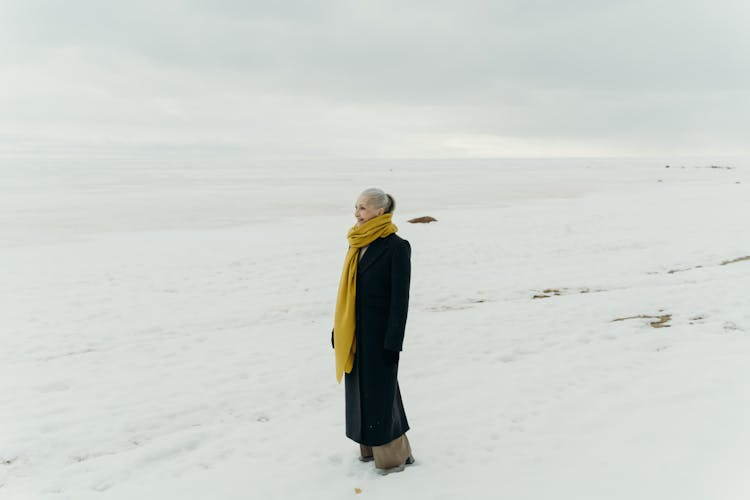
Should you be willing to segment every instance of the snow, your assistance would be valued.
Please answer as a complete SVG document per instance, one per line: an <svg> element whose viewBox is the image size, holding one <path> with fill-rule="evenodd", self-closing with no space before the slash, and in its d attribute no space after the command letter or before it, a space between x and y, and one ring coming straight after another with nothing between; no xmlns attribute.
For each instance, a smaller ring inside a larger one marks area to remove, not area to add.
<svg viewBox="0 0 750 500"><path fill-rule="evenodd" d="M206 165L115 168L87 165L0 170L0 257L4 268L0 291L0 499L170 499L403 498L738 499L750 496L750 393L745 385L750 378L750 260L722 263L750 255L750 172L743 163L726 170L705 164L670 165L646 161L532 161L304 163L213 168ZM399 376L417 464L385 478L357 459L357 447L344 436L343 387L336 384L329 339L335 295L356 194L370 186L382 187L396 196L398 233L412 243L412 299ZM438 223L412 226L405 219L423 215L436 216ZM671 315L664 328L652 328L649 318L619 318Z"/></svg>

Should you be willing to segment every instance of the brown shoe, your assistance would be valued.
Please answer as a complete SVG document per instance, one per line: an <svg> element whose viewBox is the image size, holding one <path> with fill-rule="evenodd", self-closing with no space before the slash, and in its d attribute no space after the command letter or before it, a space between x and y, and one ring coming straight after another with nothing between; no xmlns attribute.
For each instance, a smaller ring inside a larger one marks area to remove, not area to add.
<svg viewBox="0 0 750 500"><path fill-rule="evenodd" d="M359 461L362 462L370 462L374 460L374 456L370 455L371 456L359 456Z"/></svg>
<svg viewBox="0 0 750 500"><path fill-rule="evenodd" d="M400 472L404 470L406 465L412 465L415 461L413 456L409 456L404 463L390 468L382 469L376 469L380 475L387 475L391 473Z"/></svg>

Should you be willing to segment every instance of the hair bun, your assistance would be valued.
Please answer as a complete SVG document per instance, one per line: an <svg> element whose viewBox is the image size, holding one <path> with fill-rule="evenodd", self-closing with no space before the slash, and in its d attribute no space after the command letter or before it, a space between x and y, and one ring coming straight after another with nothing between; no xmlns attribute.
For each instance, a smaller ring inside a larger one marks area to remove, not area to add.
<svg viewBox="0 0 750 500"><path fill-rule="evenodd" d="M394 211L395 207L395 201L393 197L389 194L387 192L386 195L388 199L388 205L386 208L386 213L391 213Z"/></svg>

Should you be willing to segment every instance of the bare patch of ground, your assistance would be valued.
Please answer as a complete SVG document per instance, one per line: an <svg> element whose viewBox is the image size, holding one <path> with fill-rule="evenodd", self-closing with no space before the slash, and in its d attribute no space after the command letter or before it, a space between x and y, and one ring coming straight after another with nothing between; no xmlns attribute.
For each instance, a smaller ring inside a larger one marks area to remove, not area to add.
<svg viewBox="0 0 750 500"><path fill-rule="evenodd" d="M581 294L585 293L589 293L592 291L588 288L584 288L572 289L565 288L557 289L548 288L541 291L532 296L532 299L540 299L563 295L567 295L579 293Z"/></svg>
<svg viewBox="0 0 750 500"><path fill-rule="evenodd" d="M720 266L721 265L725 265L739 262L744 261L749 261L750 259L750 255L746 256L745 256L721 262Z"/></svg>
<svg viewBox="0 0 750 500"><path fill-rule="evenodd" d="M701 321L705 320L705 316L701 315L696 315L694 316L689 318L689 324L691 325L695 323L696 322L703 322Z"/></svg>
<svg viewBox="0 0 750 500"><path fill-rule="evenodd" d="M435 222L438 220L430 216L423 216L421 217L414 218L407 221L410 223L428 223Z"/></svg>
<svg viewBox="0 0 750 500"><path fill-rule="evenodd" d="M702 265L698 265L693 267L687 268L669 270L666 274L671 274L688 271L701 268L703 267Z"/></svg>
<svg viewBox="0 0 750 500"><path fill-rule="evenodd" d="M654 328L662 328L672 326L667 324L672 318L672 314L664 314L660 315L639 315L612 319L613 322L622 321L632 319L653 319L656 321L650 321L649 325Z"/></svg>
<svg viewBox="0 0 750 500"><path fill-rule="evenodd" d="M674 269L667 271L667 274L673 274L678 273L685 272L706 267L702 265L698 265L691 267ZM723 266L734 263L745 261L750 261L750 255L737 258L723 261L718 264ZM658 272L651 272L647 274L658 274Z"/></svg>
<svg viewBox="0 0 750 500"><path fill-rule="evenodd" d="M708 166L694 166L693 168L700 169L704 169L725 170L731 170L735 168L736 167L726 166L714 165L710 165ZM665 165L665 168L671 168L671 166L669 165ZM679 168L683 169L687 168L685 166L680 166Z"/></svg>

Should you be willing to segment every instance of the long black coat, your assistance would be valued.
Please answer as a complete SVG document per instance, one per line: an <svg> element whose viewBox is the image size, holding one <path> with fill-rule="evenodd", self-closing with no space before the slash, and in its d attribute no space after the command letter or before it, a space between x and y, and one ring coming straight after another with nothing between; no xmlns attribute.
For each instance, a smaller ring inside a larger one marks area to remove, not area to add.
<svg viewBox="0 0 750 500"><path fill-rule="evenodd" d="M346 435L354 441L365 445L376 446L386 444L405 433L409 428L404 410L397 378L398 362L388 362L384 357L384 349L397 352L402 350L408 307L411 267L410 263L411 249L409 243L394 233L384 238L380 238L371 243L358 264L356 291L356 352L352 371L345 375L346 415Z"/></svg>

